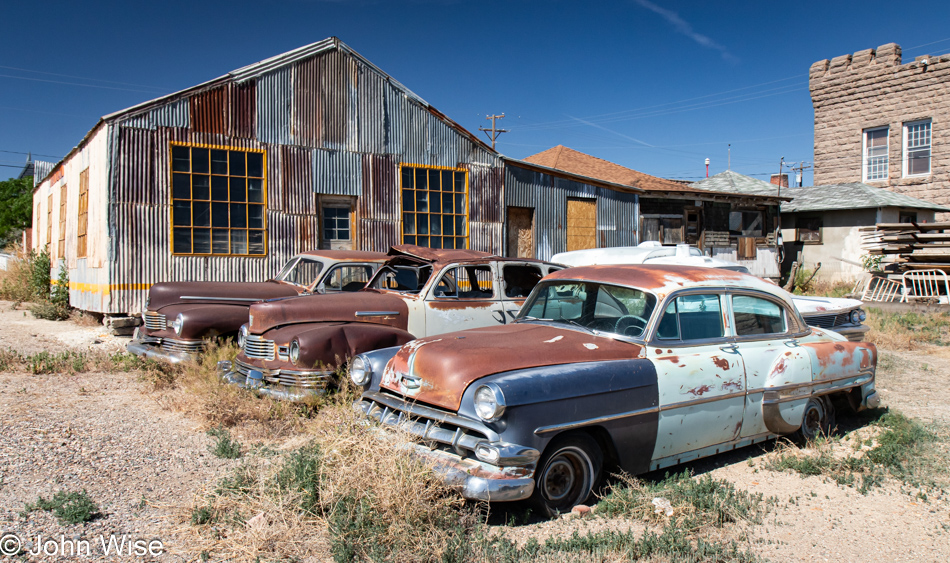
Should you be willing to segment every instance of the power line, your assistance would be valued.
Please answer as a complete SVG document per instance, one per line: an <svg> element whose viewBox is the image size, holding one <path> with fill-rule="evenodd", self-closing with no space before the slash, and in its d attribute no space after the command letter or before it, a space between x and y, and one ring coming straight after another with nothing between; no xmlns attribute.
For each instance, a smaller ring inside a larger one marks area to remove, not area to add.
<svg viewBox="0 0 950 563"><path fill-rule="evenodd" d="M15 67L0 65L0 68L25 72L68 78L113 84L153 89L162 92L168 91L167 89L162 87L156 87L145 85L106 80L79 76L70 75L34 70Z"/></svg>
<svg viewBox="0 0 950 563"><path fill-rule="evenodd" d="M160 92L155 91L131 89L90 84L86 84L70 82L51 80L37 78L16 76L10 75L0 74L0 77L40 82L66 85L81 86L85 87L112 90L145 93L152 95L156 95Z"/></svg>
<svg viewBox="0 0 950 563"><path fill-rule="evenodd" d="M42 154L29 152L14 151L6 150L0 150L0 152L4 153L15 154L27 155L40 156L59 159L63 157L58 156Z"/></svg>

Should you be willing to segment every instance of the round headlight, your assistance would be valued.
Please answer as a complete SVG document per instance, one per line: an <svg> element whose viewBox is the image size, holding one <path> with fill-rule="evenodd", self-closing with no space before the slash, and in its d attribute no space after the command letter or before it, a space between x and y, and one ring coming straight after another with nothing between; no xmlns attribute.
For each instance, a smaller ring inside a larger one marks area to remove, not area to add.
<svg viewBox="0 0 950 563"><path fill-rule="evenodd" d="M497 420L503 413L505 409L505 405L504 396L500 388L493 384L480 386L475 392L474 399L475 413L482 419L488 422Z"/></svg>
<svg viewBox="0 0 950 563"><path fill-rule="evenodd" d="M372 368L370 362L361 356L358 356L353 359L349 372L351 380L358 386L364 386L368 384L372 375Z"/></svg>
<svg viewBox="0 0 950 563"><path fill-rule="evenodd" d="M860 321L862 322L866 320L867 316L866 312L860 309L858 311L860 315Z"/></svg>
<svg viewBox="0 0 950 563"><path fill-rule="evenodd" d="M243 349L247 340L248 332L248 326L249 325L245 324L240 327L238 334L238 346Z"/></svg>
<svg viewBox="0 0 950 563"><path fill-rule="evenodd" d="M853 324L857 324L861 322L860 314L860 310L853 310L850 315L850 319Z"/></svg>
<svg viewBox="0 0 950 563"><path fill-rule="evenodd" d="M298 341L296 338L290 342L289 349L289 357L292 362L295 366L298 362L300 354L300 346Z"/></svg>
<svg viewBox="0 0 950 563"><path fill-rule="evenodd" d="M172 327L174 331L177 335L181 335L182 330L184 321L183 314L179 313L176 318L172 323Z"/></svg>

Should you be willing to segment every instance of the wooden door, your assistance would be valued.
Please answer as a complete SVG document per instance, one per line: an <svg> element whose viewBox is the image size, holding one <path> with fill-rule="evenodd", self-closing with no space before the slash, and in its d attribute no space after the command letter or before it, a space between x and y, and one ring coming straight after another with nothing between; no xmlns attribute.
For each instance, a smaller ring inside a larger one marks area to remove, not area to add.
<svg viewBox="0 0 950 563"><path fill-rule="evenodd" d="M522 258L535 258L535 251L533 224L534 209L530 208L518 207L507 207L507 256Z"/></svg>
<svg viewBox="0 0 950 563"><path fill-rule="evenodd" d="M596 230L596 199L580 199L568 198L567 203L567 251L588 249L597 247Z"/></svg>

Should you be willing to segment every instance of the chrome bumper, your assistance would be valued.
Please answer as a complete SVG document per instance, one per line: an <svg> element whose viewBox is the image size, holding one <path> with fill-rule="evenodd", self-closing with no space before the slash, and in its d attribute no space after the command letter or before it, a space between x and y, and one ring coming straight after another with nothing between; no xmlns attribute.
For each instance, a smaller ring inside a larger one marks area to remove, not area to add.
<svg viewBox="0 0 950 563"><path fill-rule="evenodd" d="M271 371L259 370L245 364L238 367L228 361L220 361L217 365L218 375L226 382L244 389L253 390L260 394L276 399L297 402L302 401L310 397L317 396L324 394L326 389L326 385L315 387L302 387L268 383L264 378L274 376L277 370ZM324 371L302 372L293 372L295 376L330 378Z"/></svg>
<svg viewBox="0 0 950 563"><path fill-rule="evenodd" d="M167 351L162 349L160 343L161 339L151 339L149 340L133 340L127 344L127 351L134 355L151 359L168 362L174 364L196 359L199 354L180 351Z"/></svg>
<svg viewBox="0 0 950 563"><path fill-rule="evenodd" d="M429 463L446 484L456 489L467 499L498 502L516 501L530 498L534 489L534 474L538 451L513 445L507 445L510 451L518 450L533 462L520 466L510 466L502 467L483 462L467 455L463 455L442 449L433 449L425 445L406 440L401 445L418 457ZM407 434L430 439L434 438L437 431L432 424L421 424L391 413L390 418L381 413L375 413L373 402L361 399L354 404L354 409L370 418L378 420L384 426L393 426L405 430ZM456 435L455 445L460 445Z"/></svg>

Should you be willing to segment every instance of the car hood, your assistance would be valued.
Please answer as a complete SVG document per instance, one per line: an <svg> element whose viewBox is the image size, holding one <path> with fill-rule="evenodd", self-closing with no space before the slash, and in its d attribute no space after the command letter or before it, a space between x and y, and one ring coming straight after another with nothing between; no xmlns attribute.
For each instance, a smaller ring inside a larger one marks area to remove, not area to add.
<svg viewBox="0 0 950 563"><path fill-rule="evenodd" d="M172 304L182 303L187 304L216 304L225 303L249 305L260 300L298 295L298 287L274 281L254 283L228 282L165 282L154 284L149 291L149 310L155 311Z"/></svg>
<svg viewBox="0 0 950 563"><path fill-rule="evenodd" d="M249 332L255 334L261 334L274 327L290 324L316 322L362 322L387 325L406 330L408 323L408 307L405 301L396 295L376 292L375 290L362 290L354 292L308 295L255 303L250 307Z"/></svg>
<svg viewBox="0 0 950 563"><path fill-rule="evenodd" d="M792 299L796 307L803 316L808 316L821 315L844 312L863 306L863 302L859 300L843 298L793 296Z"/></svg>
<svg viewBox="0 0 950 563"><path fill-rule="evenodd" d="M424 403L455 411L459 409L462 396L468 386L478 379L498 373L530 368L583 362L631 359L639 357L643 350L641 346L579 331L531 323L516 324L468 330L415 340L403 346L387 365L381 380L382 387ZM544 380L537 383L543 393Z"/></svg>

